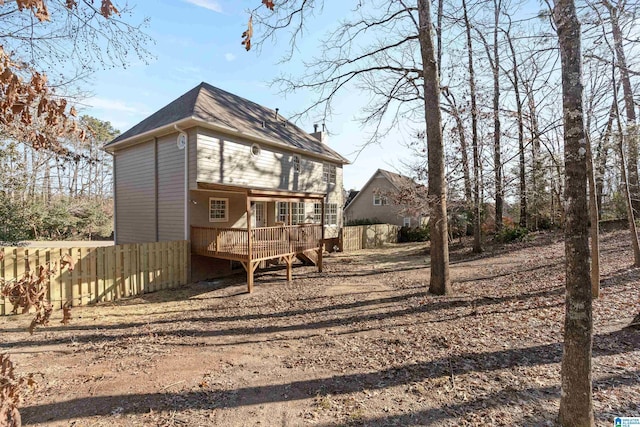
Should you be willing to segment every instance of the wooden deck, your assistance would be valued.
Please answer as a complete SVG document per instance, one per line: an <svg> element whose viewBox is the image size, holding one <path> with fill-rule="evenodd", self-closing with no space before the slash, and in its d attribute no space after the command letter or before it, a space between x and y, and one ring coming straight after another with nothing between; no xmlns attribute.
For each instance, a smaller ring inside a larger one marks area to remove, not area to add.
<svg viewBox="0 0 640 427"><path fill-rule="evenodd" d="M261 261L272 259L282 259L287 263L288 279L291 280L291 265L294 258L301 256L308 259L311 253L316 253L313 257L319 270L322 271L322 224L301 224L297 225L253 228L249 230L240 228L225 228L191 227L191 246L193 254L237 261L241 262L247 272L249 293L253 291L253 274Z"/></svg>

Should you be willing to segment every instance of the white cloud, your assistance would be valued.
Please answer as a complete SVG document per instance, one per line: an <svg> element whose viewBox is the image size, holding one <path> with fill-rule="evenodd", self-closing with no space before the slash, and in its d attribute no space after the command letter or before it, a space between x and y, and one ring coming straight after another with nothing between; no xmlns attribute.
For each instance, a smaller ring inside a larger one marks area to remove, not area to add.
<svg viewBox="0 0 640 427"><path fill-rule="evenodd" d="M231 53L227 53L224 55L226 60L229 62L234 61L236 58L237 57L233 54Z"/></svg>
<svg viewBox="0 0 640 427"><path fill-rule="evenodd" d="M222 8L218 1L216 0L183 0L188 3L211 10L215 12L222 13Z"/></svg>
<svg viewBox="0 0 640 427"><path fill-rule="evenodd" d="M134 113L140 113L139 109L132 106L128 105L121 101L94 97L88 100L87 102L91 107L105 110L114 111Z"/></svg>

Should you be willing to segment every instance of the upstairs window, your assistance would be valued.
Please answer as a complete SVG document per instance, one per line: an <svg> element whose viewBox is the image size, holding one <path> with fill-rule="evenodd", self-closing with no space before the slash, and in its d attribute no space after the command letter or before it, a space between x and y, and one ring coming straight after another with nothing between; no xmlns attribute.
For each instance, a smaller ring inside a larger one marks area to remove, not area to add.
<svg viewBox="0 0 640 427"><path fill-rule="evenodd" d="M295 154L294 154L292 159L293 167L292 165L294 173L300 173L301 165L301 160L299 155Z"/></svg>
<svg viewBox="0 0 640 427"><path fill-rule="evenodd" d="M323 163L323 182L333 184L337 183L336 182L336 166L332 164L328 163Z"/></svg>
<svg viewBox="0 0 640 427"><path fill-rule="evenodd" d="M379 206L388 205L388 201L387 197L380 194L374 194L373 199L373 205L375 206Z"/></svg>

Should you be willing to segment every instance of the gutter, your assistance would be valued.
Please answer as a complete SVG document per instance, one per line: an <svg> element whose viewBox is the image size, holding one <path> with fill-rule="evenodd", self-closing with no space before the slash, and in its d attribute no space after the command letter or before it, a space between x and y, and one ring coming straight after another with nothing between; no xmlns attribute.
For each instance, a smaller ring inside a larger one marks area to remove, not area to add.
<svg viewBox="0 0 640 427"><path fill-rule="evenodd" d="M204 128L221 132L230 135L239 136L249 140L280 148L303 155L315 157L324 160L336 163L351 164L349 160L338 154L338 158L323 154L301 149L285 144L273 139L242 131L232 127L217 124L213 124L204 120L191 116L145 132L117 142L109 144L103 148L108 151L114 151L118 148L131 146L149 139L152 135L159 136L163 134L170 133L177 129L177 126L200 126Z"/></svg>

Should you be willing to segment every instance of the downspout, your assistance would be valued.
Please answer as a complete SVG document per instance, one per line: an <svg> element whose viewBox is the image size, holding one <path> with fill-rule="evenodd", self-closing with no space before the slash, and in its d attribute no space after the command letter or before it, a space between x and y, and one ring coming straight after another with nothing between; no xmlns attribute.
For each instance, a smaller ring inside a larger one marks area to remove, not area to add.
<svg viewBox="0 0 640 427"><path fill-rule="evenodd" d="M113 228L114 244L117 244L117 222L116 218L117 214L116 181L116 169L115 152L111 152L104 150L111 155L112 159L112 181L113 203Z"/></svg>
<svg viewBox="0 0 640 427"><path fill-rule="evenodd" d="M177 124L174 124L174 129L180 133L187 136L185 147L184 164L184 240L190 241L189 216L189 172L188 168L189 152L189 143L188 134L183 130L179 128Z"/></svg>

